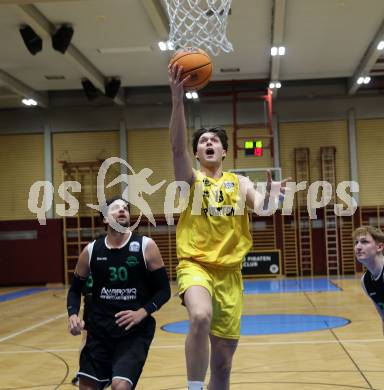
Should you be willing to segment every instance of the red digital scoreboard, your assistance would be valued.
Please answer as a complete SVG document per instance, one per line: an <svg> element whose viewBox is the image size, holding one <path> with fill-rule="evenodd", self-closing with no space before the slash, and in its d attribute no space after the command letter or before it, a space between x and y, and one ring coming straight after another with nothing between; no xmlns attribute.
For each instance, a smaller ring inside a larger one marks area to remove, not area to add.
<svg viewBox="0 0 384 390"><path fill-rule="evenodd" d="M254 140L246 140L244 144L245 156L255 156L260 157L258 156L263 156L263 142L260 140L252 141Z"/></svg>

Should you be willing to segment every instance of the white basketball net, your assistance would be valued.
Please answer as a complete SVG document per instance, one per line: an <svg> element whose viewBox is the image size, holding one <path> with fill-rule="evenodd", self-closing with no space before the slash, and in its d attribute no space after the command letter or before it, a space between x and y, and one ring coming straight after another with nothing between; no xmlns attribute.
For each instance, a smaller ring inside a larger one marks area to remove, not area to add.
<svg viewBox="0 0 384 390"><path fill-rule="evenodd" d="M226 36L227 20L232 0L164 0L166 7L170 23L170 29L169 40L173 45L175 49L184 49L189 47L196 48L204 47L214 55L218 55L221 50L225 52L233 51L232 44L228 41Z"/></svg>

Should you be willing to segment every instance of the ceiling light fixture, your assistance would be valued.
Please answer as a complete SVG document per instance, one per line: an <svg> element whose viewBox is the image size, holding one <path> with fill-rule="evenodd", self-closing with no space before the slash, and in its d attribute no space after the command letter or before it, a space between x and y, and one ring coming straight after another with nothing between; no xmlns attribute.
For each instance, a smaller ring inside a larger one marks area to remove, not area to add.
<svg viewBox="0 0 384 390"><path fill-rule="evenodd" d="M276 56L278 53L278 48L274 46L274 47L271 48L271 56Z"/></svg>
<svg viewBox="0 0 384 390"><path fill-rule="evenodd" d="M273 46L271 49L271 56L277 56L277 55L281 56L285 55L286 51L286 50L285 46L278 46L280 47Z"/></svg>
<svg viewBox="0 0 384 390"><path fill-rule="evenodd" d="M174 50L174 46L172 42L168 41L164 42L165 41L161 41L157 43L161 51L170 51Z"/></svg>
<svg viewBox="0 0 384 390"><path fill-rule="evenodd" d="M165 42L161 41L157 43L159 44L158 45L161 51L165 51L167 50L167 46Z"/></svg>
<svg viewBox="0 0 384 390"><path fill-rule="evenodd" d="M240 72L240 68L235 68L236 67L232 68L220 68L220 72L223 73L236 73Z"/></svg>
<svg viewBox="0 0 384 390"><path fill-rule="evenodd" d="M185 97L186 95L186 98L190 100L190 99L194 99L195 100L199 98L198 93L194 91L192 92L186 92Z"/></svg>
<svg viewBox="0 0 384 390"><path fill-rule="evenodd" d="M277 89L281 88L282 85L280 81L271 81L269 84L269 88L272 89Z"/></svg>
<svg viewBox="0 0 384 390"><path fill-rule="evenodd" d="M101 48L97 48L96 51L100 54L121 54L134 53L149 52L153 51L152 47L150 46L132 46L128 47L121 47Z"/></svg>
<svg viewBox="0 0 384 390"><path fill-rule="evenodd" d="M53 80L65 80L65 76L63 75L44 75L44 77L48 80L52 81Z"/></svg>
<svg viewBox="0 0 384 390"><path fill-rule="evenodd" d="M27 106L36 106L39 104L33 99L27 98L23 98L25 99L22 99L22 103Z"/></svg>

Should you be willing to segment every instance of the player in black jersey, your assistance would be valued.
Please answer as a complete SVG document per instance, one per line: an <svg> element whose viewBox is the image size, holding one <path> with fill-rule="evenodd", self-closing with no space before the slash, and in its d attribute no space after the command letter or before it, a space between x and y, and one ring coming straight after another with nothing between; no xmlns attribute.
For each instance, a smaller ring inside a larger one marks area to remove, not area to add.
<svg viewBox="0 0 384 390"><path fill-rule="evenodd" d="M87 336L87 332L86 327L88 323L88 319L90 310L92 310L92 288L93 280L91 274L90 274L87 279L84 287L82 291L83 301L83 314L84 328L81 333L82 333L82 337L79 350L80 354L85 345ZM72 378L71 383L75 386L79 384L79 377L77 374Z"/></svg>
<svg viewBox="0 0 384 390"><path fill-rule="evenodd" d="M81 353L79 374L81 390L99 390L112 383L112 390L130 390L135 388L143 368L155 330L155 319L150 315L170 299L170 286L161 255L156 243L150 238L133 233L127 229L124 233L116 232L110 225L114 222L128 229L130 220L127 202L121 198L114 198L106 202L107 207L104 222L107 226L107 235L88 244L80 255L67 300L70 333L74 335L80 334L85 322L78 317L80 305L81 293L90 272L93 278L92 295L92 309L88 314L88 322L86 326L88 332L86 344Z"/></svg>
<svg viewBox="0 0 384 390"><path fill-rule="evenodd" d="M379 229L369 226L363 226L356 229L353 233L355 255L357 260L364 265L367 269L361 280L363 288L374 304L383 321L383 332L384 330L384 257L383 253L384 247L384 233Z"/></svg>

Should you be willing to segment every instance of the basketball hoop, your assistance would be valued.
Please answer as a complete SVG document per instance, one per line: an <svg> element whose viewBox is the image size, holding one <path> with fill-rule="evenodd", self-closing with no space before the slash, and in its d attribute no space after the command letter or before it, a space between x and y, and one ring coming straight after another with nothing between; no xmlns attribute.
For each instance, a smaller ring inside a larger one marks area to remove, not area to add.
<svg viewBox="0 0 384 390"><path fill-rule="evenodd" d="M189 47L196 48L205 48L210 51L213 55L218 55L221 50L225 52L233 51L232 44L228 41L226 36L227 20L232 0L162 0L165 2L170 24L170 29L169 40L173 45L175 49L185 49Z"/></svg>

